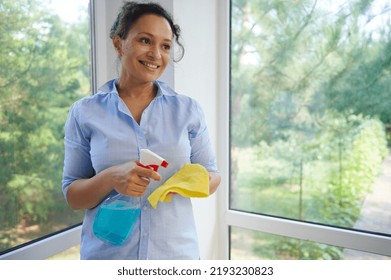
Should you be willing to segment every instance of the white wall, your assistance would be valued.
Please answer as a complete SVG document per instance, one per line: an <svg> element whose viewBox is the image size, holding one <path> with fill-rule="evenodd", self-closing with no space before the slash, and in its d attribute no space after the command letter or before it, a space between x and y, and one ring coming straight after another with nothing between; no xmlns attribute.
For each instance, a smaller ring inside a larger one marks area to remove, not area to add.
<svg viewBox="0 0 391 280"><path fill-rule="evenodd" d="M177 24L179 24L182 30L182 39L185 49L185 57L178 63L174 66L175 84L175 88L178 92L192 97L199 101L204 110L209 130L216 152L218 152L218 135L217 131L218 117L218 108L217 104L218 96L218 43L217 24L218 6L216 0L202 0L192 1L174 0L174 18ZM215 194L206 199L193 199L199 239L200 241L201 259L215 259L219 257L218 246L218 224L217 203L218 195Z"/></svg>

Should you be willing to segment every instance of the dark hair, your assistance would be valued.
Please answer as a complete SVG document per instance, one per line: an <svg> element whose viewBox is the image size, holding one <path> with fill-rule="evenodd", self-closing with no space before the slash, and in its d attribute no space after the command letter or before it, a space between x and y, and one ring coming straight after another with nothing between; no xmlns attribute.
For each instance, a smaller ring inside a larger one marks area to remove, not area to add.
<svg viewBox="0 0 391 280"><path fill-rule="evenodd" d="M160 5L156 3L145 3L129 2L125 2L120 11L116 19L111 28L110 33L110 38L112 39L117 36L124 40L126 37L129 31L140 17L147 14L153 14L165 18L168 22L170 26L174 36L176 42L180 49L179 58L173 61L178 61L182 59L184 55L184 49L183 45L179 42L180 36L181 31L179 25L175 24L171 15Z"/></svg>

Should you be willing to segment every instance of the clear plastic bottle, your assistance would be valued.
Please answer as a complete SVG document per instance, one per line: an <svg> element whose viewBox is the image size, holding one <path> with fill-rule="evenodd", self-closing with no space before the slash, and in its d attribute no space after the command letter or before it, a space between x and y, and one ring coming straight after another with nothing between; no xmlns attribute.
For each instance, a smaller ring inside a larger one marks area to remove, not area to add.
<svg viewBox="0 0 391 280"><path fill-rule="evenodd" d="M94 220L93 231L96 236L102 240L107 242L112 245L117 246L121 246L127 239L130 235L140 215L140 197L134 197L118 194L114 196L107 198L100 206L97 214Z"/></svg>
<svg viewBox="0 0 391 280"><path fill-rule="evenodd" d="M114 246L120 246L127 240L131 233L140 216L141 198L118 194L108 198L100 205L93 224L93 233L100 239ZM147 168L153 168L156 172L160 166L166 167L168 164L164 159L147 149L142 149L140 152L140 166Z"/></svg>

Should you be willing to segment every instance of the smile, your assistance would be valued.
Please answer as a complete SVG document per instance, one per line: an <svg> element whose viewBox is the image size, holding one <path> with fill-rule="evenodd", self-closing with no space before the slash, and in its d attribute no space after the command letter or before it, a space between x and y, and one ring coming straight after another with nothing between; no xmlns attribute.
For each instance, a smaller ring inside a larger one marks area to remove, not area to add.
<svg viewBox="0 0 391 280"><path fill-rule="evenodd" d="M144 61L140 61L140 63L147 67L151 69L157 69L161 66L157 65L151 64Z"/></svg>

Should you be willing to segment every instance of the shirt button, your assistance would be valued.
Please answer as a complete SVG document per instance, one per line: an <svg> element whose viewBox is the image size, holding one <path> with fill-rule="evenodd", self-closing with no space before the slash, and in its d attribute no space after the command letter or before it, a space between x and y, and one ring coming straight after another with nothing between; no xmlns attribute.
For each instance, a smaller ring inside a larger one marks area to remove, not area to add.
<svg viewBox="0 0 391 280"><path fill-rule="evenodd" d="M144 237L148 236L148 234L149 233L145 232L143 234Z"/></svg>
<svg viewBox="0 0 391 280"><path fill-rule="evenodd" d="M146 206L144 206L143 209L145 211L149 208Z"/></svg>

